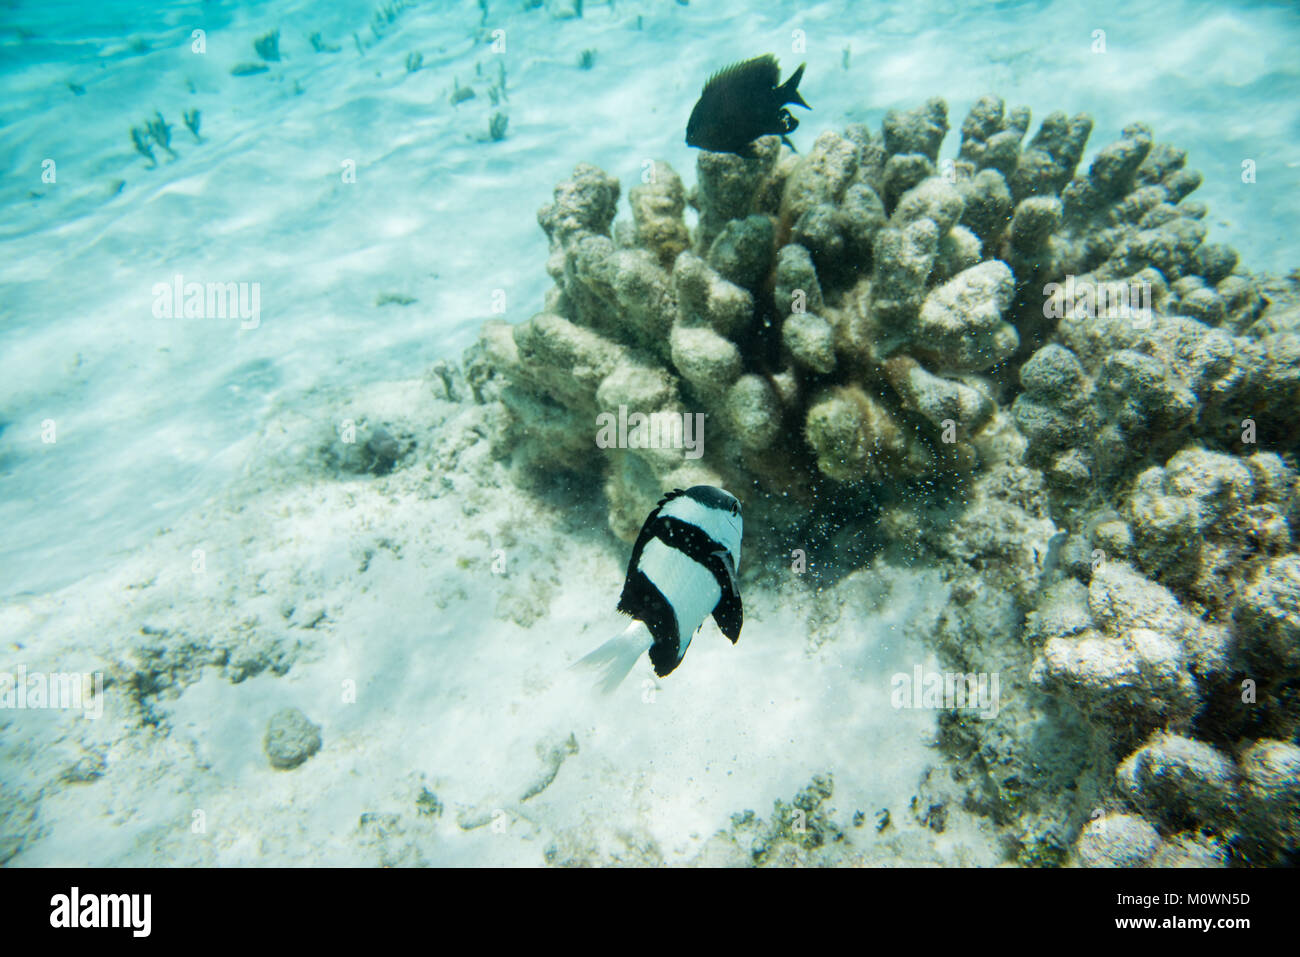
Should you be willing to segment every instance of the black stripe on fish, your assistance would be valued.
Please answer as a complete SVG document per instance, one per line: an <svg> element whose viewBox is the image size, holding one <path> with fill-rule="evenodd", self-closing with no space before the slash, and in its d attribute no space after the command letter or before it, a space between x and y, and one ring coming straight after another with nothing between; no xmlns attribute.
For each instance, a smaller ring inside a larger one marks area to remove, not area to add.
<svg viewBox="0 0 1300 957"><path fill-rule="evenodd" d="M662 642L656 641L649 650L649 656L657 676L665 677L669 674L680 664L681 658L679 651L680 646L678 638L674 636L671 642Z"/></svg>
<svg viewBox="0 0 1300 957"><path fill-rule="evenodd" d="M678 663L679 637L680 632L675 612L671 604L639 568L630 569L616 610L644 623L654 639L649 654L657 674L662 677L671 671Z"/></svg>
<svg viewBox="0 0 1300 957"><path fill-rule="evenodd" d="M712 572L720 588L727 591L731 586L724 568L713 569L715 553L725 551L724 547L705 531L696 525L674 516L660 516L651 529L651 537L658 539Z"/></svg>
<svg viewBox="0 0 1300 957"><path fill-rule="evenodd" d="M685 493L679 488L661 498L644 523L634 544L617 610L645 623L655 642L649 653L657 673L662 674L657 654L666 654L671 645L672 662L676 662L679 643L679 630L675 612L671 604L640 569L641 555L647 543L654 537L653 530L664 505L674 498Z"/></svg>

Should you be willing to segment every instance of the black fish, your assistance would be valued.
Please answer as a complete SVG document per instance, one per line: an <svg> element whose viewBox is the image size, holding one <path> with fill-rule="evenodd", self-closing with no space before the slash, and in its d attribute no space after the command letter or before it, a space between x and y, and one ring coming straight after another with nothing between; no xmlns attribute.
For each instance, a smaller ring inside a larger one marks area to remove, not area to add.
<svg viewBox="0 0 1300 957"><path fill-rule="evenodd" d="M622 633L581 660L578 664L603 670L602 687L611 691L647 649L656 674L662 677L673 671L683 658L693 636L710 613L724 635L734 643L738 640L743 620L741 599L736 581L743 524L738 501L729 492L712 486L695 486L686 490L677 489L663 498L647 518L633 549L617 610L637 619Z"/></svg>
<svg viewBox="0 0 1300 957"><path fill-rule="evenodd" d="M754 158L753 140L765 135L780 135L784 143L794 149L786 135L798 127L799 121L783 105L793 103L811 109L796 90L806 65L802 63L784 85L779 85L780 71L776 57L769 54L732 65L713 75L705 85L688 121L686 143L709 151L733 153L748 158Z"/></svg>

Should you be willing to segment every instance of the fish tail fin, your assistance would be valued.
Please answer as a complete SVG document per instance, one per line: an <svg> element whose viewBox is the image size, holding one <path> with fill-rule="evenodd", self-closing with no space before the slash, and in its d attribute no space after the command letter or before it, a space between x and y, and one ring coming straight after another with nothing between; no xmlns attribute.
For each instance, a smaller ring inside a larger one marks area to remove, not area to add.
<svg viewBox="0 0 1300 957"><path fill-rule="evenodd" d="M652 645L654 640L647 627L640 621L633 621L625 630L575 663L570 667L597 673L597 687L607 695L615 690L638 660Z"/></svg>
<svg viewBox="0 0 1300 957"><path fill-rule="evenodd" d="M811 109L797 89L798 85L802 78L807 63L802 63L781 88L784 103L795 103L806 108Z"/></svg>

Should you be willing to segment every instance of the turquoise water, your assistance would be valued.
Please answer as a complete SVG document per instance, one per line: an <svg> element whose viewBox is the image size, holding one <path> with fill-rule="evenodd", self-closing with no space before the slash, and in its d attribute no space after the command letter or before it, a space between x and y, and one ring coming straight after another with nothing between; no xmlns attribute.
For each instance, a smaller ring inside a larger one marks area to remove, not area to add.
<svg viewBox="0 0 1300 957"><path fill-rule="evenodd" d="M0 153L4 162L3 363L5 439L3 580L9 593L68 583L222 485L240 454L232 448L262 422L274 397L328 382L374 381L457 353L472 341L498 287L529 314L545 290L545 241L531 214L575 163L586 160L629 179L653 156L688 171L694 161L680 130L701 81L720 64L764 49L811 64L802 88L815 109L804 118L799 141L939 95L948 99L954 128L970 102L990 90L1041 117L1055 108L1095 118L1094 149L1137 119L1185 150L1206 179L1196 196L1210 206L1214 238L1235 245L1254 269L1292 269L1291 225L1300 217L1300 71L1292 54L1300 22L1293 4L1164 3L1103 14L1091 3L1063 3L741 4L593 4L582 19L560 20L507 3L490 4L488 22L509 30L506 53L496 56L483 41L476 3L424 3L404 11L375 39L371 3L115 4L13 4L4 9ZM231 281L253 276L267 290L264 327L251 336L218 324L163 325L146 312L151 286L185 270ZM447 103L448 87L499 60L507 65L509 136L501 143L479 144L493 110L482 95L456 108ZM178 157L150 170L127 136L158 109L173 123ZM266 75L231 77L232 65L258 60L251 39L278 27L284 58ZM78 452L55 459L40 452L38 425L48 417L79 430ZM374 322L374 293L393 285L420 299L419 307ZM352 190L342 190L334 171L350 157L365 171ZM195 144L180 115L199 108L204 142ZM340 53L315 54L305 37L318 30ZM583 49L599 50L598 70L573 69ZM1258 162L1254 185L1239 180L1244 158ZM404 58L423 50L425 68L408 75ZM194 29L208 31L207 53L191 51ZM55 159L58 183L41 182L45 159ZM1106 53L1092 53L1097 29L1106 30ZM801 29L806 53L786 53ZM371 45L358 55L352 33Z"/></svg>
<svg viewBox="0 0 1300 957"><path fill-rule="evenodd" d="M806 155L820 134L944 97L951 127L939 156L956 157L962 117L983 93L1032 109L1031 133L1051 110L1091 113L1095 126L1080 170L1129 123L1142 120L1200 170L1210 238L1234 247L1249 270L1283 275L1300 265L1294 238L1300 204L1300 9L1293 3L892 2L596 2L565 18L562 3L472 2L59 3L0 3L0 589L7 663L117 672L120 692L153 626L197 644L248 624L259 662L246 683L229 681L230 643L174 666L158 708L178 754L200 740L180 797L153 794L138 711L72 736L105 770L68 785L75 748L38 759L43 740L69 740L53 720L1 722L11 863L376 863L441 863L544 863L532 845L466 845L447 814L438 837L377 838L355 819L433 792L472 811L490 798L464 795L464 781L541 760L572 730L552 702L538 726L555 734L540 760L515 711L536 676L502 679L491 653L545 631L556 669L605 638L625 563L625 546L607 534L596 489L570 512L530 504L515 487L490 488L440 459L370 498L316 472L316 439L353 414L403 423L415 448L432 449L451 428L414 386L437 360L458 361L488 318L520 323L544 307L548 246L535 212L581 161L635 186L647 161L665 159L692 185L698 153L683 143L684 124L705 77L726 63L770 51L786 73L807 62L796 145ZM768 753L727 766L753 734L738 717L711 739L690 736L690 757L663 763L686 777L726 764L733 781L663 800L667 779L628 770L639 758L608 728L581 743L601 759L581 772L593 793L690 824L655 835L663 862L685 862L732 811L790 797L821 767L899 817L933 727L866 724L812 676L780 707L750 699L790 741L846 726L801 757ZM235 818L266 772L257 744L274 704L296 701L319 720L352 662L370 660L376 683L423 676L426 689L391 688L383 707L326 722L325 751L342 741L347 771L383 782L343 794L320 828L339 837L315 855L279 811L296 799L291 774L275 778L277 813L204 851L160 832L203 799ZM924 652L895 646L940 587L918 570L889 600L844 613L843 627L873 638L822 661L840 677L909 668ZM572 538L576 564L530 578L504 631L490 620L491 580L455 581L469 540L493 550L533 523L550 530L519 533L536 564ZM176 275L195 282L258 286L257 315L189 317L158 314ZM434 697L454 745L389 744L407 725L401 707ZM899 859L989 864L994 830L973 819L961 854L898 844ZM711 721L709 679L728 675L721 660L682 678L694 702L675 701L681 720ZM171 148L137 152L129 132L159 114L171 127ZM881 784L859 760L862 739L898 757ZM434 641L465 656L449 676L416 661ZM563 801L581 808L578 789L530 824L551 836L568 826ZM754 666L785 670L810 660L758 643ZM807 625L775 592L753 604L795 630ZM402 512L398 503L437 498L452 512ZM472 715L505 681L498 716ZM200 585L184 576L197 561L217 570ZM278 29L278 60L253 42ZM367 644L383 630L405 632L401 644ZM113 819L140 794L134 824ZM496 516L490 532L473 525L483 511ZM197 135L182 119L198 110Z"/></svg>

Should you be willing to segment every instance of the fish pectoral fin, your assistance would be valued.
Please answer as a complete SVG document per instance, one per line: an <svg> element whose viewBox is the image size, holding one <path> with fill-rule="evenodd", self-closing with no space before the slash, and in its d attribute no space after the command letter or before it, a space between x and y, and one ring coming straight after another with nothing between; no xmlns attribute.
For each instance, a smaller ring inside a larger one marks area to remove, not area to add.
<svg viewBox="0 0 1300 957"><path fill-rule="evenodd" d="M727 587L723 589L724 593L729 591L731 595L739 596L739 590L735 578L736 574L734 560L730 552L724 548L713 552L712 556L720 563L725 575Z"/></svg>
<svg viewBox="0 0 1300 957"><path fill-rule="evenodd" d="M725 573L727 586L722 588L720 597L711 614L722 633L733 643L737 643L743 622L743 609L739 589L735 580L735 564L730 552L722 550L712 554Z"/></svg>
<svg viewBox="0 0 1300 957"><path fill-rule="evenodd" d="M713 610L712 616L721 631L734 645L738 640L743 622L743 612L741 600L738 594L724 593Z"/></svg>

